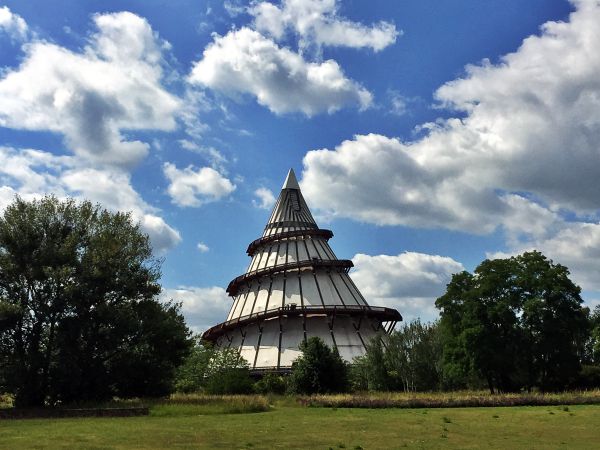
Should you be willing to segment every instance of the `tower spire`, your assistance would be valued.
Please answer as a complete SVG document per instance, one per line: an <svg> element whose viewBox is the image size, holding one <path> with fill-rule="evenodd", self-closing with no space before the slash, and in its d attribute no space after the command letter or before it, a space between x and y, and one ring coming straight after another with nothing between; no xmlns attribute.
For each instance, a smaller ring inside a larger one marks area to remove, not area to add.
<svg viewBox="0 0 600 450"><path fill-rule="evenodd" d="M287 176L282 187L282 189L294 189L299 190L300 188L294 171L291 167L288 172Z"/></svg>

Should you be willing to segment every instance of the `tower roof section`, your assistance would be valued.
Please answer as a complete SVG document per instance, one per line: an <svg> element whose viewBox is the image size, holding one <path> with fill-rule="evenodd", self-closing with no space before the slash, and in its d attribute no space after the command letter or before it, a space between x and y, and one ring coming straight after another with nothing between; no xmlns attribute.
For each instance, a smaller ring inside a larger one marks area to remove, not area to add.
<svg viewBox="0 0 600 450"><path fill-rule="evenodd" d="M282 190L276 202L269 220L264 231L263 236L268 236L285 232L303 230L318 229L317 225L303 197L293 169L290 169L283 185Z"/></svg>
<svg viewBox="0 0 600 450"><path fill-rule="evenodd" d="M282 187L282 189L295 189L300 190L300 188L294 171L293 168L290 168L286 178Z"/></svg>

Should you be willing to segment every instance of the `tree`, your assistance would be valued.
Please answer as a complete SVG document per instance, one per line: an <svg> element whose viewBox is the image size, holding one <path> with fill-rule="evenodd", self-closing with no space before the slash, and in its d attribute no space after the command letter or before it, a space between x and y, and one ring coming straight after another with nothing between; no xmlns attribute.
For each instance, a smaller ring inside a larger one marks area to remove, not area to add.
<svg viewBox="0 0 600 450"><path fill-rule="evenodd" d="M15 403L19 406L36 406L78 401L107 399L112 396L162 395L170 391L175 370L190 349L189 332L177 305L160 303L157 298L160 291L160 261L153 257L149 239L132 220L130 214L109 212L89 202L62 201L51 196L29 202L16 198L0 218L0 388L15 395Z"/></svg>
<svg viewBox="0 0 600 450"><path fill-rule="evenodd" d="M437 390L440 386L440 375L441 345L439 340L437 323L422 324L418 318L400 327L397 331L392 332L387 341L387 347L385 353L385 361L389 373L393 380L391 387L395 389L400 388L407 392Z"/></svg>
<svg viewBox="0 0 600 450"><path fill-rule="evenodd" d="M253 388L253 381L250 376L248 364L235 349L219 349L201 340L199 336L195 340L195 345L183 364L177 369L175 388L178 392L206 392L212 394L239 394L250 393Z"/></svg>
<svg viewBox="0 0 600 450"><path fill-rule="evenodd" d="M349 385L348 370L347 364L341 358L337 350L333 350L325 344L323 340L317 337L312 337L301 343L300 348L303 354L292 363L292 372L290 376L290 385L292 390L297 393L305 394L324 393L343 392L347 391Z"/></svg>
<svg viewBox="0 0 600 450"><path fill-rule="evenodd" d="M568 269L547 259L540 252L529 252L522 255L506 259L485 260L475 270L474 274L464 272L454 275L445 294L436 300L436 305L441 311L440 327L443 344L443 369L445 378L455 385L465 384L464 380L480 377L486 381L490 390L510 391L537 386L545 390L564 388L568 382L579 370L587 330L586 311L581 305L580 290L569 278Z"/></svg>
<svg viewBox="0 0 600 450"><path fill-rule="evenodd" d="M560 265L554 265L539 252L530 252L516 258L519 265L518 280L519 289L523 302L521 320L526 337L527 347L530 351L529 362L529 385L537 384L542 390L557 390L562 389L577 376L581 368L581 361L583 357L585 344L589 335L588 309L582 307L581 289L570 280L568 269Z"/></svg>
<svg viewBox="0 0 600 450"><path fill-rule="evenodd" d="M439 389L441 376L441 344L439 336L437 323L423 324L417 319L402 326L388 336L384 335L376 337L368 344L365 355L357 358L353 361L352 374L353 387L362 390L374 390L379 391L402 390L408 392L432 390Z"/></svg>
<svg viewBox="0 0 600 450"><path fill-rule="evenodd" d="M212 394L247 394L252 392L253 388L253 381L250 376L249 366L246 360L240 355L236 349L229 348L216 350L209 361L206 376L206 392Z"/></svg>
<svg viewBox="0 0 600 450"><path fill-rule="evenodd" d="M212 345L202 342L199 335L195 339L195 344L187 357L177 370L175 382L175 391L184 393L199 392L205 389L208 373L209 366L216 350Z"/></svg>
<svg viewBox="0 0 600 450"><path fill-rule="evenodd" d="M591 314L589 319L590 337L587 350L588 354L588 363L596 365L600 367L600 305L596 305L595 309Z"/></svg>

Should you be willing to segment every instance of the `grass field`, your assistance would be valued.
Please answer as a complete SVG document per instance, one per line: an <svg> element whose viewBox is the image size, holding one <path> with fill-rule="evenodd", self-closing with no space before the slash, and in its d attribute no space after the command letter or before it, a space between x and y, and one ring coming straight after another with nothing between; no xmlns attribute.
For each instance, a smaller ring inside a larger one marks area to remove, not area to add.
<svg viewBox="0 0 600 450"><path fill-rule="evenodd" d="M154 404L149 417L76 419L37 419L0 421L0 448L13 449L52 448L105 449L199 448L245 449L290 448L322 449L455 448L597 448L600 441L600 405L430 409L364 409L303 407L290 398L275 398L269 407L264 397L238 399L194 398Z"/></svg>

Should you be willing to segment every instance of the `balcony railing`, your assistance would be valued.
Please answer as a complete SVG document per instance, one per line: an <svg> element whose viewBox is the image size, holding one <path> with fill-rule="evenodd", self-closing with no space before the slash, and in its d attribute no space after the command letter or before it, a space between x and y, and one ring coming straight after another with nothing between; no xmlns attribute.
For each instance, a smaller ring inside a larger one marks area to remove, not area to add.
<svg viewBox="0 0 600 450"><path fill-rule="evenodd" d="M327 240L331 239L334 233L330 230L322 229L305 229L303 230L296 230L279 233L259 238L250 243L246 251L249 256L253 256L258 248L265 244L270 242L293 237L310 236L320 237Z"/></svg>
<svg viewBox="0 0 600 450"><path fill-rule="evenodd" d="M282 307L266 310L243 316L224 322L212 327L204 333L202 337L207 340L212 341L229 330L251 323L274 318L281 317L328 315L341 315L360 316L376 318L384 322L394 322L401 321L402 317L398 311L392 308L354 305L336 305L314 306L302 306L291 304Z"/></svg>
<svg viewBox="0 0 600 450"><path fill-rule="evenodd" d="M237 277L229 283L226 292L231 296L235 296L242 284L249 283L255 279L281 272L296 271L305 268L341 268L347 273L353 266L352 260L321 260L313 259L296 262L276 265L253 271Z"/></svg>

